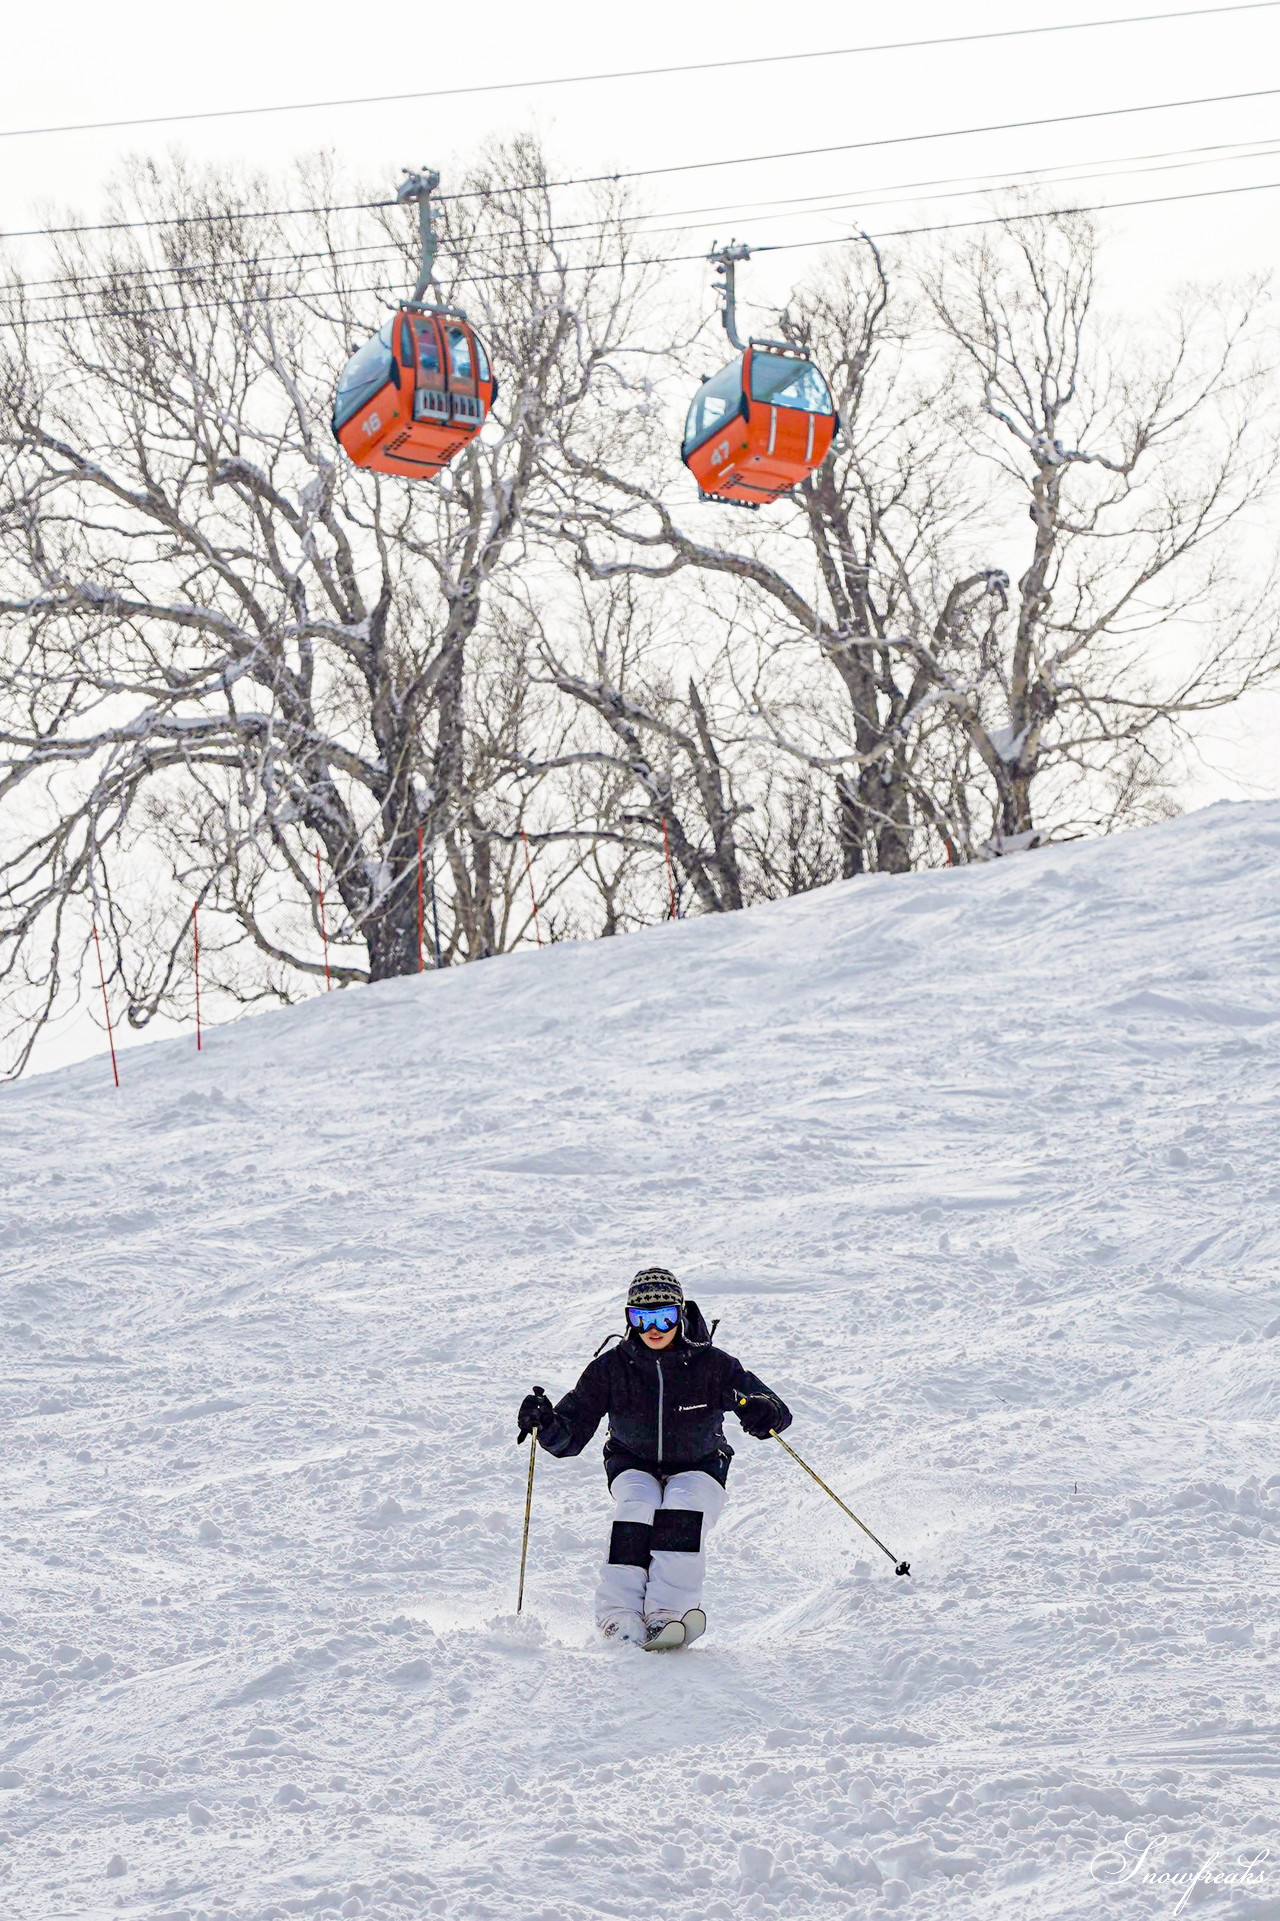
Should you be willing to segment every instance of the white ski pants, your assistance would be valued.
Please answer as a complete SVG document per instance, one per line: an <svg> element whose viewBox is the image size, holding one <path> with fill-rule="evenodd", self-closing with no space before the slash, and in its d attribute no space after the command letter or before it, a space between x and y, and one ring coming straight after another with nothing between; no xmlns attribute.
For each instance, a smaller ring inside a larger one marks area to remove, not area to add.
<svg viewBox="0 0 1280 1921"><path fill-rule="evenodd" d="M675 1473L663 1484L654 1474L628 1468L615 1477L610 1488L616 1506L607 1559L601 1568L596 1597L597 1623L602 1626L625 1612L678 1618L700 1603L705 1575L705 1536L721 1514L726 1491L714 1477L698 1469Z"/></svg>

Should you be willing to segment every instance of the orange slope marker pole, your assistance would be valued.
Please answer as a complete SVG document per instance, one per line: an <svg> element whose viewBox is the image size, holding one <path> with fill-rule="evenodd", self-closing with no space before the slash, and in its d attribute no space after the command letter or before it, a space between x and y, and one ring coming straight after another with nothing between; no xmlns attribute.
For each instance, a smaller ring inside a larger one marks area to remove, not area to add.
<svg viewBox="0 0 1280 1921"><path fill-rule="evenodd" d="M193 905L192 925L193 933L195 1000L197 1051L202 1052L202 1034L199 961L200 957L198 922L198 900Z"/></svg>
<svg viewBox="0 0 1280 1921"><path fill-rule="evenodd" d="M105 974L98 931L95 923L92 930L97 956L109 1044L114 1083L118 1089L120 1082L105 980Z"/></svg>
<svg viewBox="0 0 1280 1921"><path fill-rule="evenodd" d="M418 972L425 970L424 947L424 836L423 829L420 825L417 831L417 847L418 861L417 870L418 916L417 930L418 940Z"/></svg>
<svg viewBox="0 0 1280 1921"><path fill-rule="evenodd" d="M316 848L316 858L319 916L324 958L324 967L326 991L331 990L331 982L325 914L325 897L322 878L320 849Z"/></svg>
<svg viewBox="0 0 1280 1921"><path fill-rule="evenodd" d="M662 826L665 860L669 889L670 919L677 920L678 914L676 896L667 822L665 814L662 819Z"/></svg>
<svg viewBox="0 0 1280 1921"><path fill-rule="evenodd" d="M542 945L538 913L538 904L531 869L531 858L527 835L522 826L521 831L521 837L524 847L527 879L532 902L536 941L539 949Z"/></svg>

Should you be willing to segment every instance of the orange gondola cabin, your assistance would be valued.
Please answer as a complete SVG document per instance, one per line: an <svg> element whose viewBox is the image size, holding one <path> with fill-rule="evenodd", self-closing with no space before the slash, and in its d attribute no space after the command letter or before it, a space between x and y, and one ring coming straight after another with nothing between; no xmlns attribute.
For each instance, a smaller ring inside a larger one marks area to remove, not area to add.
<svg viewBox="0 0 1280 1921"><path fill-rule="evenodd" d="M415 479L434 479L480 431L498 395L485 345L464 317L449 310L408 303L346 364L337 388L332 421L335 437L357 467Z"/></svg>
<svg viewBox="0 0 1280 1921"><path fill-rule="evenodd" d="M704 497L743 506L758 506L777 500L815 472L830 451L838 424L837 411L824 375L804 355L780 342L752 342L737 359L701 385L689 411L681 452Z"/></svg>

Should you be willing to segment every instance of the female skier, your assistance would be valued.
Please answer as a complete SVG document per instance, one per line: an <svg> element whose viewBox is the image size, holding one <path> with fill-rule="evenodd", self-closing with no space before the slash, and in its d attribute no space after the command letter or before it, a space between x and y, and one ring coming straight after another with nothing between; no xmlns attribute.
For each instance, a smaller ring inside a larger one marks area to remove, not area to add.
<svg viewBox="0 0 1280 1921"><path fill-rule="evenodd" d="M781 1400L733 1357L713 1346L702 1314L671 1273L659 1267L639 1271L628 1290L625 1337L590 1362L574 1388L554 1407L543 1392L526 1395L518 1413L518 1442L536 1428L538 1444L557 1458L579 1455L606 1414L610 1425L603 1456L616 1511L596 1593L596 1622L606 1640L629 1641L653 1651L691 1643L705 1631L706 1618L700 1604L705 1571L704 1536L720 1516L732 1450L723 1437L722 1413L733 1409L747 1433L761 1440L790 1425L792 1416Z"/></svg>

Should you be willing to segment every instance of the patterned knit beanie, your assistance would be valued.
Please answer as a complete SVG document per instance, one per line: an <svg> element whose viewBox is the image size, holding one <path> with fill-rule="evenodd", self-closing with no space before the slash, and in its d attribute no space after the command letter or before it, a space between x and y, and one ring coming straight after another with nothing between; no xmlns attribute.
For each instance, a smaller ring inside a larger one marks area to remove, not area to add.
<svg viewBox="0 0 1280 1921"><path fill-rule="evenodd" d="M684 1306L683 1288L671 1272L661 1267L650 1267L637 1272L629 1288L626 1307L652 1307L666 1305Z"/></svg>

